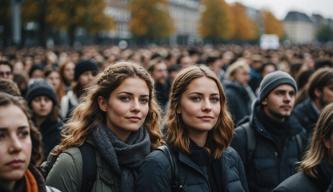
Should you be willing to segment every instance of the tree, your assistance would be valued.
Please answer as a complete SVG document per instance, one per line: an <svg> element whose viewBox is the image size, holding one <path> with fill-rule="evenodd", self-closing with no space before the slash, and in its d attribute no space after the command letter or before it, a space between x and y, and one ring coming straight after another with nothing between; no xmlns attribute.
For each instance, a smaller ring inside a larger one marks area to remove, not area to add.
<svg viewBox="0 0 333 192"><path fill-rule="evenodd" d="M264 33L267 34L274 34L280 37L281 39L284 35L284 28L282 22L275 17L271 12L267 10L263 10L262 13L263 20L264 26Z"/></svg>
<svg viewBox="0 0 333 192"><path fill-rule="evenodd" d="M174 24L169 14L168 4L168 0L132 0L129 5L129 10L131 14L131 18L129 22L129 27L132 34L135 38L146 40L155 40L164 38L169 37L174 30Z"/></svg>
<svg viewBox="0 0 333 192"><path fill-rule="evenodd" d="M237 40L254 40L258 38L258 27L254 21L249 18L246 14L246 9L243 4L237 3L236 3L231 5L231 21L233 25L231 33L231 38Z"/></svg>
<svg viewBox="0 0 333 192"><path fill-rule="evenodd" d="M333 41L333 31L330 25L326 24L323 24L320 28L317 33L317 40L321 42L324 42Z"/></svg>
<svg viewBox="0 0 333 192"><path fill-rule="evenodd" d="M228 12L228 5L223 1L225 0L204 0L203 3L204 7L204 11L202 12L201 17L199 23L199 32L203 38L209 39L214 41L214 42L219 39L227 39L230 35L230 25L229 18L230 14Z"/></svg>
<svg viewBox="0 0 333 192"><path fill-rule="evenodd" d="M112 18L105 13L104 11L107 6L107 1L103 0L84 0L80 1L72 0L53 0L49 1L48 8L47 23L51 26L61 31L66 31L69 35L70 44L73 45L76 31L79 27L85 29L88 33L93 34L97 32L110 30L114 28L115 24Z"/></svg>

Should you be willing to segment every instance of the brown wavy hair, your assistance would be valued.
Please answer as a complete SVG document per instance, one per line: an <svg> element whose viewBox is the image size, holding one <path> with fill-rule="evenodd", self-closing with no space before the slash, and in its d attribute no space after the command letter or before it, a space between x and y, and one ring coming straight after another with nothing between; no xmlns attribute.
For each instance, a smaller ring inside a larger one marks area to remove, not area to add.
<svg viewBox="0 0 333 192"><path fill-rule="evenodd" d="M29 110L25 100L21 97L15 96L10 95L6 93L0 92L0 107L7 107L11 105L14 105L20 108L26 116L27 117L30 130L30 136L32 143L32 152L30 162L32 164L37 167L42 162L43 158L41 135L40 133L34 125L31 118L31 113L30 115Z"/></svg>
<svg viewBox="0 0 333 192"><path fill-rule="evenodd" d="M215 73L205 66L192 66L184 69L179 72L173 82L171 89L169 103L167 111L166 120L166 132L167 140L168 144L177 149L181 151L189 154L190 152L189 145L190 141L186 127L181 117L181 115L176 112L180 105L180 100L182 95L186 90L190 83L197 78L206 77L214 81L219 89L220 99L220 103L221 111L216 124L208 133L207 143L213 143L207 147L212 154L213 154L214 158L220 158L223 152L229 145L231 141L233 133L234 124L229 113L227 109L225 96L223 88L220 81L216 76Z"/></svg>
<svg viewBox="0 0 333 192"><path fill-rule="evenodd" d="M333 104L328 104L322 111L316 124L311 140L311 142L307 151L304 158L300 164L299 170L303 171L305 174L315 178L317 177L316 167L326 158L333 158L331 153L329 149L325 146L325 140L329 140L333 132Z"/></svg>
<svg viewBox="0 0 333 192"><path fill-rule="evenodd" d="M156 148L164 143L162 139L162 136L160 128L160 109L156 101L154 91L154 82L149 74L142 66L127 62L119 62L106 68L103 72L99 74L94 85L88 89L87 95L83 97L83 100L75 109L72 117L67 124L65 124L62 134L62 142L53 150L52 154L58 155L59 153L68 148L82 145L87 138L87 137L96 126L101 122L105 122L106 114L99 108L98 101L98 97L101 96L107 100L114 89L120 86L125 79L133 77L137 77L145 81L149 89L149 110L143 126L148 131L152 144L152 148Z"/></svg>

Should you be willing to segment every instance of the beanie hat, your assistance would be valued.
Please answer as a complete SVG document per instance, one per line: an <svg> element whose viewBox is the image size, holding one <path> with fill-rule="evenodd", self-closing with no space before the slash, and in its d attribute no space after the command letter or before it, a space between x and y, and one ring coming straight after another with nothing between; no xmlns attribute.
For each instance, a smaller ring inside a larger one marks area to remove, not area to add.
<svg viewBox="0 0 333 192"><path fill-rule="evenodd" d="M39 96L46 96L50 98L55 105L57 102L57 97L55 92L53 88L48 83L46 80L35 80L28 88L27 92L25 96L29 106L33 99Z"/></svg>
<svg viewBox="0 0 333 192"><path fill-rule="evenodd" d="M296 92L297 90L297 86L296 82L288 73L281 71L277 71L270 73L263 78L258 89L258 98L260 103L273 89L283 84L287 84L292 86Z"/></svg>
<svg viewBox="0 0 333 192"><path fill-rule="evenodd" d="M81 61L75 66L75 70L74 75L75 80L78 80L81 74L87 71L96 71L96 72L98 71L97 64L94 62L90 60L84 60L82 61Z"/></svg>

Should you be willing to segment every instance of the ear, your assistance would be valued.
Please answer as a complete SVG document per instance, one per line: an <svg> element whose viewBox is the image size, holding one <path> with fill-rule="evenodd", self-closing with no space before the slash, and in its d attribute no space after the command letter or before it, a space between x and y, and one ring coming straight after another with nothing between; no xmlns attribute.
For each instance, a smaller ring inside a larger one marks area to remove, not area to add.
<svg viewBox="0 0 333 192"><path fill-rule="evenodd" d="M316 89L315 88L314 93L316 97L316 98L320 98L322 93L322 91L318 89Z"/></svg>
<svg viewBox="0 0 333 192"><path fill-rule="evenodd" d="M267 97L263 99L261 103L264 107L265 106L268 104L267 101Z"/></svg>
<svg viewBox="0 0 333 192"><path fill-rule="evenodd" d="M181 112L180 107L177 107L176 112L177 114L181 114Z"/></svg>
<svg viewBox="0 0 333 192"><path fill-rule="evenodd" d="M104 111L102 112L107 112L107 103L105 99L101 96L98 96L98 99L97 99L100 110Z"/></svg>

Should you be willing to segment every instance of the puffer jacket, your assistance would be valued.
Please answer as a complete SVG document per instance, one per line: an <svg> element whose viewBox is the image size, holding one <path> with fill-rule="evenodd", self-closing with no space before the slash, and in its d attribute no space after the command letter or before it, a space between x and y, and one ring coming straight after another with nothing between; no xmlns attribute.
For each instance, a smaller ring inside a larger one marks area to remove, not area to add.
<svg viewBox="0 0 333 192"><path fill-rule="evenodd" d="M170 184L172 182L171 177L171 165L166 155L162 151L156 150L147 156L143 164L140 168L138 172L137 186L136 188L138 192L171 192L172 190ZM178 172L180 178L185 192L209 192L210 190L207 172L191 160L188 154L176 151L174 154L177 164ZM246 178L242 163L236 151L230 147L224 151L220 160L223 168L222 173L223 178L218 178L220 182L222 182L224 187L223 191L228 192L241 192L248 191Z"/></svg>
<svg viewBox="0 0 333 192"><path fill-rule="evenodd" d="M297 164L302 158L307 141L305 130L299 123L295 117L291 116L288 121L288 127L289 131L282 148L280 149L270 132L262 124L257 117L260 109L258 102L254 106L253 113L250 119L250 128L253 129L255 137L255 148L251 155L250 155L247 138L247 133L244 127L240 126L236 128L234 136L231 145L239 154L244 164L250 191L257 192L269 192L273 189L285 179L297 172ZM300 147L296 138L296 134L300 134L302 142Z"/></svg>
<svg viewBox="0 0 333 192"><path fill-rule="evenodd" d="M83 165L81 153L79 147L74 147L66 150L59 155L57 159L52 168L48 174L46 180L46 184L50 186L54 187L64 192L77 192L81 191L82 169ZM119 181L116 176L112 174L111 170L106 163L102 158L96 150L96 159L97 171L96 180L92 188L92 192L113 192L117 191L118 187L117 185ZM88 140L93 146L94 144L92 140Z"/></svg>
<svg viewBox="0 0 333 192"><path fill-rule="evenodd" d="M225 89L225 92L228 108L230 112L235 123L236 124L237 124L245 117L251 114L251 107L253 100L249 93L244 86L242 86L238 83L234 81L226 80L222 82Z"/></svg>

